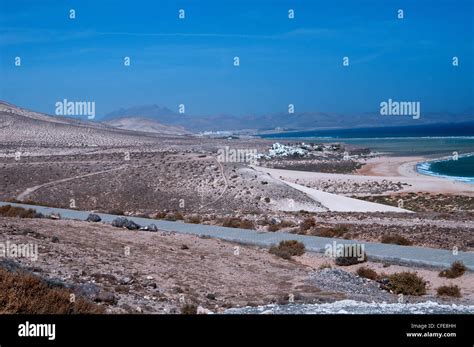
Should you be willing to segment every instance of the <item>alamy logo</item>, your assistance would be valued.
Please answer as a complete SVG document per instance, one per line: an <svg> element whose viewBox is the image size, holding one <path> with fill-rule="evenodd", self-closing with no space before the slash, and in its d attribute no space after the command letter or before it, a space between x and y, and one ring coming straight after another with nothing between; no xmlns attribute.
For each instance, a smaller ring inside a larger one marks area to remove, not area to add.
<svg viewBox="0 0 474 347"><path fill-rule="evenodd" d="M410 101L393 101L392 99L388 99L388 101L384 101L380 103L380 115L408 116L412 116L414 120L415 119L419 119L421 114L420 102Z"/></svg>
<svg viewBox="0 0 474 347"><path fill-rule="evenodd" d="M42 324L30 323L27 321L23 324L19 324L18 329L18 337L48 337L48 340L55 340L55 324Z"/></svg>
<svg viewBox="0 0 474 347"><path fill-rule="evenodd" d="M351 244L343 243L338 243L334 240L333 243L325 244L325 256L332 258L343 257L357 258L360 261L364 260L365 256L365 245L358 243Z"/></svg>
<svg viewBox="0 0 474 347"><path fill-rule="evenodd" d="M20 244L12 243L8 240L4 243L0 241L0 257L15 258L28 258L33 261L36 261L38 258L38 244Z"/></svg>
<svg viewBox="0 0 474 347"><path fill-rule="evenodd" d="M55 114L63 116L86 116L90 119L95 119L95 102L87 101L68 101L67 99L63 99L63 101L59 101L55 103Z"/></svg>
<svg viewBox="0 0 474 347"><path fill-rule="evenodd" d="M257 149L236 149L226 146L226 147L218 149L218 153L217 160L220 162L245 163L250 162L250 163L254 161L257 154Z"/></svg>

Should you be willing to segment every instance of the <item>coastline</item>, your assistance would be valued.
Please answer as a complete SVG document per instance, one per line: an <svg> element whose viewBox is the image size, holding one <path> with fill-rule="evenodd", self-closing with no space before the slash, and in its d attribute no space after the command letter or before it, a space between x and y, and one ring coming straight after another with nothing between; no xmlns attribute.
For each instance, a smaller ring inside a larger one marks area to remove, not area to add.
<svg viewBox="0 0 474 347"><path fill-rule="evenodd" d="M431 169L431 164L439 162L445 162L453 160L451 155L450 156L440 158L428 160L417 163L415 167L417 172L423 175L434 177L437 177L450 180L462 182L469 184L474 184L474 177L456 176L447 175L441 174L436 172ZM469 157L474 156L474 153L468 153L460 155L459 154L459 158Z"/></svg>
<svg viewBox="0 0 474 347"><path fill-rule="evenodd" d="M359 195L350 187L365 185L378 185L384 182L393 182L400 185L399 193L417 192L421 192L464 195L469 196L474 196L474 186L468 183L427 175L417 172L416 165L421 162L428 161L430 158L420 156L416 157L409 157L379 156L381 157L371 158L365 161L365 165L352 174L325 173L258 167L258 170L270 174L274 177L290 182L325 191L321 186L328 185L335 187L344 187L348 192L334 190L330 192L348 196L354 196Z"/></svg>

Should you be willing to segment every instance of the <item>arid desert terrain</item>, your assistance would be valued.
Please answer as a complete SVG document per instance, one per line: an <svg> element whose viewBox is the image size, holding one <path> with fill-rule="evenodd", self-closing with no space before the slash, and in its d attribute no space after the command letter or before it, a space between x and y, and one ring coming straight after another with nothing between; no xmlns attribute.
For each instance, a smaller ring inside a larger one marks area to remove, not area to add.
<svg viewBox="0 0 474 347"><path fill-rule="evenodd" d="M204 136L159 126L157 132L132 131L106 124L49 116L0 102L0 201L109 214L118 216L251 230L256 233L288 234L330 238L358 243L370 242L466 253L471 256L474 249L474 188L469 184L421 175L413 169L424 157L383 157L366 149L339 144L304 144L293 142L282 144L254 137ZM0 264L5 276L33 276L46 284L45 292L55 287L83 298L101 312L112 313L221 313L230 308L271 304L324 303L347 299L369 302L409 302L432 301L443 304L474 305L474 276L469 266L457 277L438 276L442 268L370 259L346 267L322 254L308 251L290 256L282 256L263 247L174 232L113 226L103 222L72 220L59 215L47 216L4 208L0 217L0 244L35 244L38 248L38 259L23 257L1 257ZM423 290L400 297L393 275L405 272L414 273L425 282ZM49 312L46 308L29 307L3 295L7 312ZM457 287L461 295L449 295L437 290L442 286ZM242 158L234 153L251 153Z"/></svg>

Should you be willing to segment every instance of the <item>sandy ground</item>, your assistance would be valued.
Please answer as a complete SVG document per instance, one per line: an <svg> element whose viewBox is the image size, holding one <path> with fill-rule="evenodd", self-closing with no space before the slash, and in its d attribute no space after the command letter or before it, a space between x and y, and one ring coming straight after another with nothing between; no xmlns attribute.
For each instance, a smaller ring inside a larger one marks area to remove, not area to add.
<svg viewBox="0 0 474 347"><path fill-rule="evenodd" d="M325 291L310 283L310 275L324 264L334 265L333 260L318 254L306 254L288 261L269 254L267 249L236 244L213 239L173 233L136 231L115 228L106 224L64 220L0 218L0 243L38 244L39 256L36 261L29 258L10 258L41 277L61 281L79 290L86 288L108 294L115 298L115 302L102 302L110 313L138 312L149 313L179 313L183 303L192 303L214 312L221 312L230 307L252 306L273 303L288 303L288 295L293 294L299 303L321 303L353 298L352 294L342 293L337 290ZM436 270L391 265L386 267L379 263L364 263L379 273L385 272L414 271L430 282L428 295L410 299L420 301L431 300L473 304L474 274L468 272L461 278L450 280L439 278ZM461 289L463 298L442 300L435 296L435 288L448 283L457 284ZM380 301L388 294L380 289L381 293L370 296L369 300ZM337 268L354 273L360 265ZM356 294L359 288L353 288Z"/></svg>
<svg viewBox="0 0 474 347"><path fill-rule="evenodd" d="M303 192L325 207L330 211L341 212L409 212L408 210L381 204L368 202L361 200L355 199L333 194L310 188L295 183L285 182L291 187ZM318 211L310 211L314 213Z"/></svg>
<svg viewBox="0 0 474 347"><path fill-rule="evenodd" d="M217 312L229 307L266 304L282 300L290 293L300 294L311 302L325 301L339 297L321 292L318 288L304 285L309 267L298 263L287 261L270 254L264 249L239 245L213 239L173 233L137 231L115 228L107 224L64 220L1 218L0 222L0 241L3 245L7 241L17 244L38 244L38 260L24 257L10 258L46 278L59 280L69 284L74 284L80 288L91 286L98 288L101 292L112 293L118 302L109 306L109 312L144 312L163 313L178 312L183 303L193 303ZM52 237L57 237L59 242L52 242Z"/></svg>
<svg viewBox="0 0 474 347"><path fill-rule="evenodd" d="M415 164L424 158L402 157L397 158L391 157L379 157L377 158L369 159L366 165L359 170L356 174L334 174L275 169L260 167L257 169L270 174L275 178L313 188L319 188L323 182L333 187L339 185L346 187L347 193L355 196L353 186L358 186L376 184L382 184L388 182L392 182L399 185L400 189L397 192L424 192L457 194L474 196L474 186L466 183L452 181L445 179L418 174L415 169Z"/></svg>
<svg viewBox="0 0 474 347"><path fill-rule="evenodd" d="M411 187L406 187L403 191L421 191L437 193L443 193L458 194L474 196L474 186L466 183L453 181L447 179L419 174L416 170L416 163L423 162L431 159L423 157L378 157L369 159L363 167L357 171L357 175L380 177L388 177L391 179L398 179L403 182L411 184Z"/></svg>
<svg viewBox="0 0 474 347"><path fill-rule="evenodd" d="M418 162L422 162L428 160L427 158L423 157L393 157L383 156L381 157L377 157L371 158L366 160L364 166L357 170L357 174L365 176L396 176L413 177L414 174L418 175L414 167Z"/></svg>

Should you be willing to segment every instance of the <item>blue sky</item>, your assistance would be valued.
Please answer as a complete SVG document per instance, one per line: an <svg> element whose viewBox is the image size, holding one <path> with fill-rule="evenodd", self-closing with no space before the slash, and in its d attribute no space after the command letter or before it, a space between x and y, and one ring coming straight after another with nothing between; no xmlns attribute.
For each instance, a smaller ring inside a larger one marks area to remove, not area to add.
<svg viewBox="0 0 474 347"><path fill-rule="evenodd" d="M166 106L176 111L180 103L186 104L186 113L197 115L228 114L262 114L286 111L288 103L294 103L296 112L310 111L353 114L378 111L380 102L389 99L421 102L422 112L439 112L462 113L474 110L474 9L473 1L455 0L388 0L278 1L262 0L126 1L98 0L94 1L14 0L0 0L0 99L43 112L54 113L54 103L63 99L96 102L96 111L100 116L121 107L148 104ZM182 7L186 12L186 20L178 20L178 11ZM460 65L456 68L451 65L452 56L458 56ZM397 20L397 9L404 9L405 19ZM22 67L13 66L16 55L22 58ZM341 60L345 56L350 57L350 67L344 67ZM122 60L126 56L131 57L131 66L125 67ZM71 8L76 10L76 19L71 21L68 17ZM295 9L295 19L288 20L289 8ZM233 67L233 56L239 56L240 67Z"/></svg>

